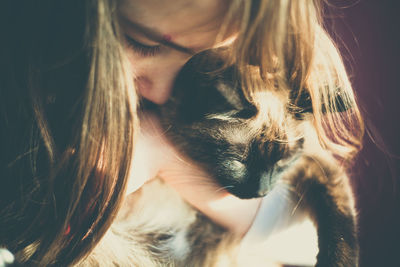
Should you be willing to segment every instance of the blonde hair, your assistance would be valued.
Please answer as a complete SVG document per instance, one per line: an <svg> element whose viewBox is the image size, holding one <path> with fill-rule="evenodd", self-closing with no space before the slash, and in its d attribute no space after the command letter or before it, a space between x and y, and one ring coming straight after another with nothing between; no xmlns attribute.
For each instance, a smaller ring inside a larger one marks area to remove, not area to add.
<svg viewBox="0 0 400 267"><path fill-rule="evenodd" d="M307 92L311 98L313 114L313 123L317 131L321 145L343 159L347 160L352 159L362 146L362 139L364 132L364 126L348 76L338 50L324 28L322 21L322 1L316 0L264 0L256 1L232 0L231 5L226 18L225 25L233 25L240 18L238 38L235 43L231 55L231 62L238 65L244 84L244 91L249 100L256 101L255 95L257 91L266 89L273 90L287 91L295 96L294 105L298 104L303 91ZM258 75L254 75L254 67L258 68ZM222 26L222 31L228 29Z"/></svg>

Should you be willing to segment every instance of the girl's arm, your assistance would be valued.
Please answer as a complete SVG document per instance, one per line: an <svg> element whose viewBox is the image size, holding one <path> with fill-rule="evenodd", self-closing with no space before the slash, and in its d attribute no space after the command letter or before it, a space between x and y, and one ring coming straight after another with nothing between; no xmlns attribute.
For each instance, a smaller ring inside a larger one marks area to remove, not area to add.
<svg viewBox="0 0 400 267"><path fill-rule="evenodd" d="M245 200L236 197L221 188L213 180L205 171L178 152L167 139L156 117L147 113L142 119L141 132L135 147L135 152L132 164L131 178L128 188L128 193L133 192L139 188L147 181L157 176L163 179L172 187L189 203L218 224L228 229L239 236L243 237L242 245L244 256L248 253L248 248L257 248L262 250L262 255L267 256L269 260L290 264L314 265L317 251L317 238L315 229L309 220L299 224L295 223L303 220L304 216L303 210L297 207L297 201L293 199L290 192L285 185L279 184L266 196L262 198Z"/></svg>
<svg viewBox="0 0 400 267"><path fill-rule="evenodd" d="M133 192L139 188L147 181L157 176L164 180L172 187L189 203L217 223L242 237L248 231L256 215L262 199L252 199L246 200L237 198L224 190L202 169L179 153L168 140L163 131L156 116L146 113L141 120L141 131L137 139L130 175L131 178L128 184L128 193Z"/></svg>

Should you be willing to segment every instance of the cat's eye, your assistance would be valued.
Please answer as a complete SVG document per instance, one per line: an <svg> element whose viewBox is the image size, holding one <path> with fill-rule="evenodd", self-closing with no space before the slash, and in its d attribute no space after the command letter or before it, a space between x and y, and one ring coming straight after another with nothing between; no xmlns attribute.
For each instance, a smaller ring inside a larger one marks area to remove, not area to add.
<svg viewBox="0 0 400 267"><path fill-rule="evenodd" d="M154 56L159 53L161 49L161 44L152 46L143 44L134 39L128 35L126 33L125 38L126 42L129 48L130 48L135 52L141 56L146 57L150 57Z"/></svg>
<svg viewBox="0 0 400 267"><path fill-rule="evenodd" d="M257 114L257 109L252 107L250 108L246 108L239 111L234 114L234 117L240 119L249 119L253 117Z"/></svg>
<svg viewBox="0 0 400 267"><path fill-rule="evenodd" d="M223 165L229 170L234 172L236 176L237 175L243 175L246 170L246 165L242 162L239 160L227 160Z"/></svg>

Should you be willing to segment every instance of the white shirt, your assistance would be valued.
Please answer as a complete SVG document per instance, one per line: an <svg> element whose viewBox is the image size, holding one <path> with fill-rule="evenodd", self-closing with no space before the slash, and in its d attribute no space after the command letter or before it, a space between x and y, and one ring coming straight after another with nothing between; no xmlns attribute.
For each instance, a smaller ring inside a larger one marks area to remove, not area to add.
<svg viewBox="0 0 400 267"><path fill-rule="evenodd" d="M264 197L251 227L244 237L241 244L241 253L248 254L250 250L259 253L261 249L266 258L282 263L296 265L309 265L314 266L316 262L316 256L318 252L318 241L315 227L300 205L298 205L299 201L289 189L287 185L278 183L268 195Z"/></svg>

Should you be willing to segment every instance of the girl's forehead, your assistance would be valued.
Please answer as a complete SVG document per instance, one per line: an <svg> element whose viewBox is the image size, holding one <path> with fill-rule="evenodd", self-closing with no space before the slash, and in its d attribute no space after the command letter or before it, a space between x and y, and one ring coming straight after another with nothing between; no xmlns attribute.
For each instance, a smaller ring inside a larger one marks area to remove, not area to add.
<svg viewBox="0 0 400 267"><path fill-rule="evenodd" d="M155 30L168 38L177 39L189 34L196 33L203 33L218 30L222 22L227 9L228 5L226 0L148 0L120 0L119 9L121 16L135 23Z"/></svg>

